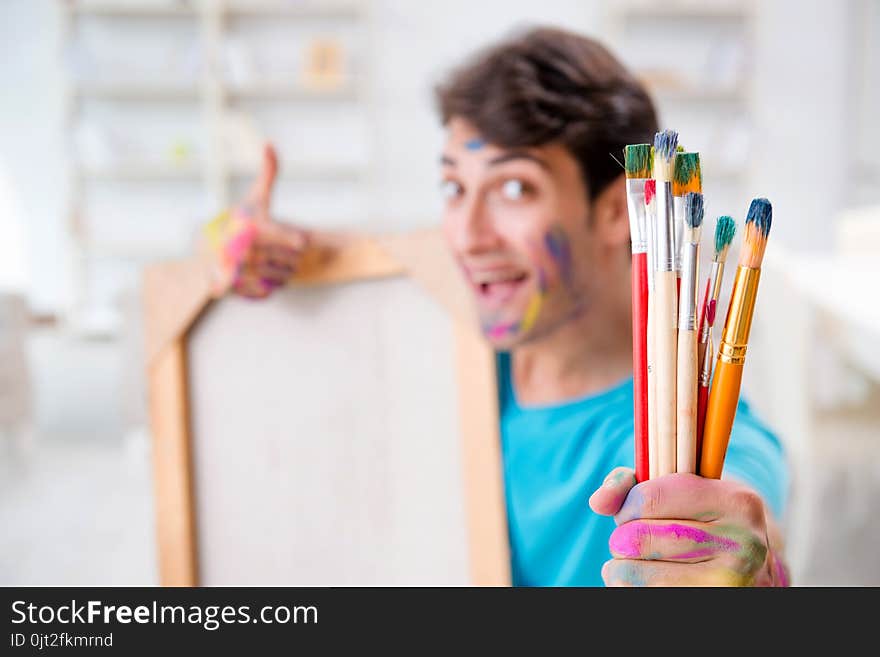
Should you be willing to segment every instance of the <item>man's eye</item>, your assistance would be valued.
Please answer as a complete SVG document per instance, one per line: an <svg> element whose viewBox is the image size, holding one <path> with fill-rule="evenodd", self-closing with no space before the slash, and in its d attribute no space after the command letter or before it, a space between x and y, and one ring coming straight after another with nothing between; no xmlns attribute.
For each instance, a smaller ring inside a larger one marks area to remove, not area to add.
<svg viewBox="0 0 880 657"><path fill-rule="evenodd" d="M441 183L441 192L444 199L450 200L460 195L462 190L461 185L453 180L446 180Z"/></svg>
<svg viewBox="0 0 880 657"><path fill-rule="evenodd" d="M509 200L518 200L522 199L525 193L525 187L522 181L518 179L509 179L504 182L502 186L502 192L505 198Z"/></svg>

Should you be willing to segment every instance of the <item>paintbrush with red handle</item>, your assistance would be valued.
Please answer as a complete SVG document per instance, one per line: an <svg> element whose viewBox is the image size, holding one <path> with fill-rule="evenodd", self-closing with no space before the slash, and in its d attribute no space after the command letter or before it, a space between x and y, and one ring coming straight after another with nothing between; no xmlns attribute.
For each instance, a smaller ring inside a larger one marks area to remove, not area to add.
<svg viewBox="0 0 880 657"><path fill-rule="evenodd" d="M646 182L652 177L651 144L626 145L624 152L628 212L629 216L632 253L632 322L633 356L634 438L636 479L640 482L649 479L647 344L648 300L647 231L645 195Z"/></svg>

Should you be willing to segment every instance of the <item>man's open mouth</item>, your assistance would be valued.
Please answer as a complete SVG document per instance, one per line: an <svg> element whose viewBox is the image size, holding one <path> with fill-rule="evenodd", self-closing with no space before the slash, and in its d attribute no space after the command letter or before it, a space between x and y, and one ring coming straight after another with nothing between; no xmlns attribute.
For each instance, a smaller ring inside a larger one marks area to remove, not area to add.
<svg viewBox="0 0 880 657"><path fill-rule="evenodd" d="M514 297L531 276L527 271L515 269L495 269L489 270L469 271L469 278L481 303L491 307L496 307L504 304Z"/></svg>

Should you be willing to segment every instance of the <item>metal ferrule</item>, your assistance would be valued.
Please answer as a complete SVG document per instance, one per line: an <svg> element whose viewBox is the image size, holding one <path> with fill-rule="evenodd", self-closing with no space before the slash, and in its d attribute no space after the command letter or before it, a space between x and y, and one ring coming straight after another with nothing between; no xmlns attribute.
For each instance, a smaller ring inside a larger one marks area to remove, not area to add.
<svg viewBox="0 0 880 657"><path fill-rule="evenodd" d="M697 313L696 288L699 244L689 242L683 245L683 268L681 278L678 323L679 330L695 331L697 327L696 317Z"/></svg>
<svg viewBox="0 0 880 657"><path fill-rule="evenodd" d="M711 379L712 369L712 363L714 356L711 337L709 337L706 344L706 348L700 368L699 381L699 385L702 387L709 387Z"/></svg>
<svg viewBox="0 0 880 657"><path fill-rule="evenodd" d="M654 287L657 257L656 222L656 202L649 207L646 206L646 224L647 246L647 268L648 288L653 293Z"/></svg>
<svg viewBox="0 0 880 657"><path fill-rule="evenodd" d="M738 266L730 303L719 349L719 359L728 363L744 363L748 338L750 330L760 275L760 269Z"/></svg>
<svg viewBox="0 0 880 657"><path fill-rule="evenodd" d="M658 181L657 186L657 195L656 199L657 217L656 228L657 256L656 271L673 271L674 233L674 208L671 182L667 181L662 182Z"/></svg>
<svg viewBox="0 0 880 657"><path fill-rule="evenodd" d="M707 306L714 301L717 310L717 304L720 294L723 270L724 264L714 260L711 262L710 279L710 289L709 296L707 300ZM702 324L702 330L699 339L700 344L706 343L709 337L711 330L707 316Z"/></svg>
<svg viewBox="0 0 880 657"><path fill-rule="evenodd" d="M684 196L673 196L673 213L674 219L673 250L673 266L675 271L682 272L682 254L684 246L684 230L685 222L684 218L685 208L685 203Z"/></svg>
<svg viewBox="0 0 880 657"><path fill-rule="evenodd" d="M647 253L647 232L645 198L644 188L646 179L640 178L638 179L626 179L627 201L631 236L632 254Z"/></svg>

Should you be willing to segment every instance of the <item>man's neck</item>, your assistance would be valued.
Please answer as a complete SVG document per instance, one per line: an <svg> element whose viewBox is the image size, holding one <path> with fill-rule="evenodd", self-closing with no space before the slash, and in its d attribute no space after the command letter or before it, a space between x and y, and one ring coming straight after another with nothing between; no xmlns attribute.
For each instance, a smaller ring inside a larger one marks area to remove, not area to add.
<svg viewBox="0 0 880 657"><path fill-rule="evenodd" d="M631 320L629 307L615 307L612 303L588 309L558 327L548 335L514 349L511 358L511 375L518 402L524 405L541 405L558 403L599 392L620 382L632 373L632 353Z"/></svg>

